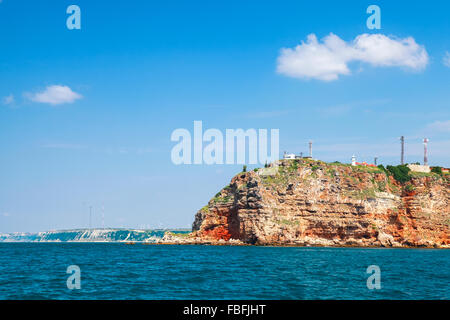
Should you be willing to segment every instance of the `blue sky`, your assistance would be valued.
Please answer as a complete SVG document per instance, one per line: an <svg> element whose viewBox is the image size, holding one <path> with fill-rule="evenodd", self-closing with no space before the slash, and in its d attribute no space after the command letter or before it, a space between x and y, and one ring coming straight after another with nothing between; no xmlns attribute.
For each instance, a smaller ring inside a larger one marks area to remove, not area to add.
<svg viewBox="0 0 450 320"><path fill-rule="evenodd" d="M362 161L372 161L376 155L383 164L397 164L399 160L399 135L406 138L406 161L422 161L422 138L429 137L430 164L450 167L450 63L445 58L450 50L450 4L446 1L377 1L316 2L308 1L128 1L118 3L103 1L40 1L2 0L0 4L0 232L35 231L88 227L88 207L93 206L92 226L101 227L101 207L104 206L105 227L189 227L195 213L241 169L241 165L174 165L171 161L171 133L178 128L193 129L193 120L202 120L204 128L263 128L280 130L280 151L306 152L308 140L314 140L314 157L324 160L349 162L353 153ZM81 30L68 30L66 9L71 3L81 7ZM381 7L381 30L368 30L366 9L371 3ZM293 57L286 59L285 69L279 70L283 47L292 51ZM340 45L331 48L323 42L332 33ZM321 50L325 54L308 56L308 49ZM317 43L307 43L310 33L316 35ZM365 43L357 36L369 34Z"/></svg>

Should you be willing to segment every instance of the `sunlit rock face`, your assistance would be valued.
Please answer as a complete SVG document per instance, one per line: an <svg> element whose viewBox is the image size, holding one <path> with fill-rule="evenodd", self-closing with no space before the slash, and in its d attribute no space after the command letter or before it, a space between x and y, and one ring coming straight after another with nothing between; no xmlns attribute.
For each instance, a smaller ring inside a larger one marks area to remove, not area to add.
<svg viewBox="0 0 450 320"><path fill-rule="evenodd" d="M274 175L265 175L267 169L242 173L234 177L229 185L221 190L207 205L197 212L193 226L193 238L211 241L235 239L248 244L275 245L372 246L415 247L450 247L450 181L449 176L440 176L436 174L413 174L410 182L401 184L384 171L377 168L341 164L302 159L302 160L279 160L278 174Z"/></svg>

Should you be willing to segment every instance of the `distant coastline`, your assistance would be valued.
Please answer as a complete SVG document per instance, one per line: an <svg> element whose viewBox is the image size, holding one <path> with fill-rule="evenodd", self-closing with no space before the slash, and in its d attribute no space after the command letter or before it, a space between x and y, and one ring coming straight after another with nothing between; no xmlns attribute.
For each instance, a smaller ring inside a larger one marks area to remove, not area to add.
<svg viewBox="0 0 450 320"><path fill-rule="evenodd" d="M133 242L156 243L160 242L166 232L173 232L177 234L184 234L192 231L189 229L178 228L170 229L152 229L148 230L119 228L97 228L93 229L74 229L49 231L34 233L0 233L0 243L17 242L101 242Z"/></svg>

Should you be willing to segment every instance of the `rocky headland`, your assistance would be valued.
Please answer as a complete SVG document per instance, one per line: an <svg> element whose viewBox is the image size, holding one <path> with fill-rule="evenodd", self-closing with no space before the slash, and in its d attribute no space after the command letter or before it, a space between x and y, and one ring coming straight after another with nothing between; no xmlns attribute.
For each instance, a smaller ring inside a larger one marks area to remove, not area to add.
<svg viewBox="0 0 450 320"><path fill-rule="evenodd" d="M328 163L309 159L279 160L269 167L241 173L233 177L229 185L225 187L201 209L196 213L192 233L181 236L168 232L160 243L169 243L255 245L305 246L408 247L450 248L450 176L446 174L410 172L401 179L382 167L353 166L340 163Z"/></svg>

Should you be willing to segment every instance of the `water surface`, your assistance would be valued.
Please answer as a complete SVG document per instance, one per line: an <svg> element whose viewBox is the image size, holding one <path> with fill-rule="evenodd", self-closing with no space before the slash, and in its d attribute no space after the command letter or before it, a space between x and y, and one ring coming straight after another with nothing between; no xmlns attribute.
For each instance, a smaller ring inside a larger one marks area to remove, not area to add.
<svg viewBox="0 0 450 320"><path fill-rule="evenodd" d="M450 250L408 249L312 248L200 246L128 245L116 243L0 243L0 299L450 299ZM81 270L81 290L68 290L66 283L68 276L66 270L69 265L78 265ZM368 290L366 283L368 276L366 270L369 265L378 265L381 270L381 290Z"/></svg>

